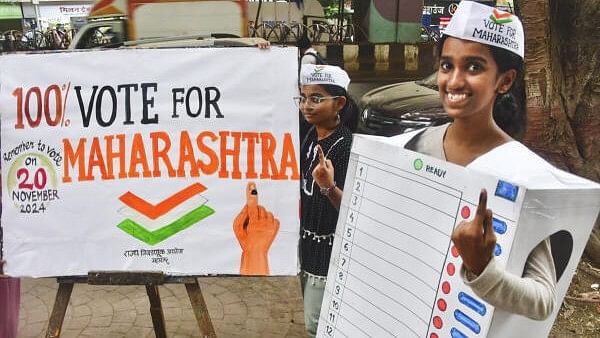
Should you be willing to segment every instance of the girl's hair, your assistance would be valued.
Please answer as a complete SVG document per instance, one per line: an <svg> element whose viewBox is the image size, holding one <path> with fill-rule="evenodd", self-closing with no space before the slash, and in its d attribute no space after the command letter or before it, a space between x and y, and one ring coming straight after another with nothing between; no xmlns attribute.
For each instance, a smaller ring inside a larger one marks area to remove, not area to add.
<svg viewBox="0 0 600 338"><path fill-rule="evenodd" d="M353 132L355 132L357 127L359 110L357 105L344 88L336 85L326 84L319 84L324 88L326 92L333 96L342 96L346 97L346 103L339 113L340 117L340 122L350 129Z"/></svg>
<svg viewBox="0 0 600 338"><path fill-rule="evenodd" d="M526 129L527 119L525 102L524 73L524 66L522 58L518 55L505 49L490 45L486 45L490 51L498 67L499 72L505 72L511 69L515 69L517 74L512 86L505 94L498 94L494 102L493 115L494 120L499 127L508 134L515 139L521 140L524 135ZM441 55L444 43L448 36L443 36L438 43L438 60Z"/></svg>

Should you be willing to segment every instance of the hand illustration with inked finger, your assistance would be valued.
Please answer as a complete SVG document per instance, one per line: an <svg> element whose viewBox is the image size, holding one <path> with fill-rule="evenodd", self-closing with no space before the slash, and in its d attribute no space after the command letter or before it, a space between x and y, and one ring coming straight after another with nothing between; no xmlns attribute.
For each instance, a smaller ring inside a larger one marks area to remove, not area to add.
<svg viewBox="0 0 600 338"><path fill-rule="evenodd" d="M487 193L485 189L480 192L479 203L475 216L473 220L469 222L464 221L459 224L452 234L452 239L463 261L464 267L469 271L477 275L481 274L491 259L496 242L496 237L492 225L492 213L491 209L487 209Z"/></svg>
<svg viewBox="0 0 600 338"><path fill-rule="evenodd" d="M280 224L279 220L262 206L258 204L258 193L255 182L248 182L246 189L246 204L233 222L233 229L242 250L240 266L240 275L269 275L268 254L269 249L278 232Z"/></svg>

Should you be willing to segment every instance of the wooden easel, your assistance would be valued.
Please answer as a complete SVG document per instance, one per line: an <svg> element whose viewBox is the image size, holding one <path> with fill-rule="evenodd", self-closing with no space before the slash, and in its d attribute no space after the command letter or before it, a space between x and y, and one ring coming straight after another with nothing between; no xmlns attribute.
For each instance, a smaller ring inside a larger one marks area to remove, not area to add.
<svg viewBox="0 0 600 338"><path fill-rule="evenodd" d="M51 315L49 321L46 338L60 337L63 321L73 288L75 283L86 283L92 285L145 285L150 304L150 310L156 338L166 338L165 322L159 294L158 285L172 283L185 284L186 289L201 333L202 337L217 337L214 330L197 278L188 276L168 276L160 272L134 272L90 271L87 276L61 277L56 278L59 286Z"/></svg>

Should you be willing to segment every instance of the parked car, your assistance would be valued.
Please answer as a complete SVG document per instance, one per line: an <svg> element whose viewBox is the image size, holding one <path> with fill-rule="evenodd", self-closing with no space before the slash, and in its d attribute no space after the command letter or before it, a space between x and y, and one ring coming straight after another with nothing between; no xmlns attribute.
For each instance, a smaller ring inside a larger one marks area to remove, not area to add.
<svg viewBox="0 0 600 338"><path fill-rule="evenodd" d="M364 94L359 104L363 109L359 118L358 133L386 136L392 136L429 126L443 125L451 120L443 109L441 100L439 96L436 78L437 71L421 80L402 82L375 88Z"/></svg>

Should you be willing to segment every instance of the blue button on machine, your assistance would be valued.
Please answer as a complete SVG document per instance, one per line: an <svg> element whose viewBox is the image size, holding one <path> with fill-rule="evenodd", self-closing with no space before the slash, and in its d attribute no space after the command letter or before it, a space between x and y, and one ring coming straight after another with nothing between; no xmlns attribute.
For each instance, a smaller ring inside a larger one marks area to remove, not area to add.
<svg viewBox="0 0 600 338"><path fill-rule="evenodd" d="M467 336L459 330L453 327L450 332L452 338L468 338L468 336Z"/></svg>
<svg viewBox="0 0 600 338"><path fill-rule="evenodd" d="M456 310L455 309L454 314L455 319L464 325L469 329L475 333L478 334L481 332L481 328L479 324L474 320L460 310Z"/></svg>
<svg viewBox="0 0 600 338"><path fill-rule="evenodd" d="M500 256L502 253L502 249L500 245L496 243L494 253L495 256Z"/></svg>
<svg viewBox="0 0 600 338"><path fill-rule="evenodd" d="M499 234L505 234L507 230L507 226L506 222L496 218L492 218L492 223L494 231Z"/></svg>
<svg viewBox="0 0 600 338"><path fill-rule="evenodd" d="M482 316L486 314L486 305L471 296L463 292L459 292L458 296L459 302L465 305L470 308L474 311Z"/></svg>
<svg viewBox="0 0 600 338"><path fill-rule="evenodd" d="M519 187L516 185L514 185L505 181L499 180L496 188L495 195L496 196L509 200L514 202L517 199Z"/></svg>

